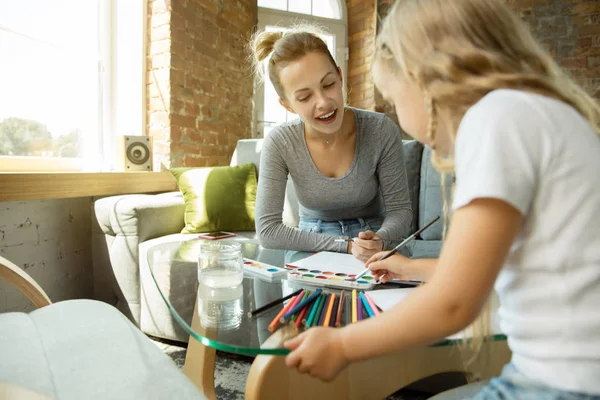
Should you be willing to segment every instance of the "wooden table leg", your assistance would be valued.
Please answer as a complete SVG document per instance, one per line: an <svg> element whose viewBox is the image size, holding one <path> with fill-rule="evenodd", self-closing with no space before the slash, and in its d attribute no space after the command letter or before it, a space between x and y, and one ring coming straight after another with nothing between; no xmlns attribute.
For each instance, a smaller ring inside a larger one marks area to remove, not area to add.
<svg viewBox="0 0 600 400"><path fill-rule="evenodd" d="M511 354L505 341L487 342L480 357L465 370L461 359L459 349L455 346L423 347L354 364L341 373L333 382L325 383L285 367L285 357L263 355L257 356L251 367L246 386L246 400L252 400L276 398L299 399L313 398L342 399L374 399L383 398L406 386L423 378L444 372L463 372L477 379L486 379L499 374L503 366L510 361ZM281 338L272 338L275 343Z"/></svg>
<svg viewBox="0 0 600 400"><path fill-rule="evenodd" d="M193 382L208 399L212 400L216 400L216 395L214 385L214 376L216 353L216 349L204 345L192 336L190 336L183 370L185 375ZM191 327L194 331L200 334L206 334L200 323L198 313L198 306L196 301Z"/></svg>

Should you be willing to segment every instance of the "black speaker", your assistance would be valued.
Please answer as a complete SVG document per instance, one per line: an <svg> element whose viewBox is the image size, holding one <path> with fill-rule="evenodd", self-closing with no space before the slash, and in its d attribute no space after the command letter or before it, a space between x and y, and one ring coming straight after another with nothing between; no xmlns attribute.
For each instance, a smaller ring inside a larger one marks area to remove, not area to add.
<svg viewBox="0 0 600 400"><path fill-rule="evenodd" d="M119 144L119 169L126 172L131 171L152 171L152 138L148 136L133 136L125 135L120 137Z"/></svg>

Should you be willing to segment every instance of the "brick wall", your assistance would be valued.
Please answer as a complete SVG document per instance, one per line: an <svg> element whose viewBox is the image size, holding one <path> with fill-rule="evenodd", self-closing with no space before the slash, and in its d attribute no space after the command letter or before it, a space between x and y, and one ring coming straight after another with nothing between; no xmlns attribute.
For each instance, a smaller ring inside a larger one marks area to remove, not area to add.
<svg viewBox="0 0 600 400"><path fill-rule="evenodd" d="M376 23L376 0L347 0L348 20L348 39L349 49L348 72L347 82L348 86L348 103L352 106L373 110L375 105L375 91L370 70L370 66L373 58L374 50L374 43Z"/></svg>
<svg viewBox="0 0 600 400"><path fill-rule="evenodd" d="M596 0L506 0L530 26L534 34L548 49L561 67L568 71L586 90L596 98L600 100L600 1ZM394 111L382 101L381 97L376 92L375 101L375 109L384 112L395 119ZM378 15L383 18L387 13L390 6L391 0L378 0Z"/></svg>
<svg viewBox="0 0 600 400"><path fill-rule="evenodd" d="M228 165L238 139L251 137L253 113L253 79L245 65L246 57L245 45L256 22L256 0L154 0L149 2L148 23L149 30L148 51L148 121L148 133L153 136L155 170L184 166L192 167L199 166Z"/></svg>

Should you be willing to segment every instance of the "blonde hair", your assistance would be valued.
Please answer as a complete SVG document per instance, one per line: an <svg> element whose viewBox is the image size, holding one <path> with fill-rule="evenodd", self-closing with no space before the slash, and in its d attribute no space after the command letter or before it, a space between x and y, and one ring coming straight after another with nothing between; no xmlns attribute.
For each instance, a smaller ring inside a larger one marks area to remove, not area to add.
<svg viewBox="0 0 600 400"><path fill-rule="evenodd" d="M416 79L422 86L429 118L427 129L427 137L434 140L438 128L448 133L454 143L459 124L467 110L488 93L496 89L509 88L532 92L555 98L572 106L589 121L595 131L600 134L600 105L561 70L546 51L535 41L528 28L502 0L398 0L391 9L377 38L375 62L394 73L401 74L408 79ZM490 331L489 312L489 301L481 318L472 324L473 335L470 348L478 353L484 335ZM445 180L445 173L454 173L454 163L452 157L442 159L433 149L432 162ZM448 201L443 190L445 215L447 219Z"/></svg>
<svg viewBox="0 0 600 400"><path fill-rule="evenodd" d="M314 25L308 24L299 24L286 31L268 31L264 30L254 34L250 44L253 60L254 70L260 78L264 73L262 66L267 58L269 58L267 66L268 76L280 98L285 99L284 91L279 78L280 70L292 62L295 61L312 52L320 53L326 56L333 66L337 69L338 67L327 46L324 40L321 38L325 33L322 29Z"/></svg>

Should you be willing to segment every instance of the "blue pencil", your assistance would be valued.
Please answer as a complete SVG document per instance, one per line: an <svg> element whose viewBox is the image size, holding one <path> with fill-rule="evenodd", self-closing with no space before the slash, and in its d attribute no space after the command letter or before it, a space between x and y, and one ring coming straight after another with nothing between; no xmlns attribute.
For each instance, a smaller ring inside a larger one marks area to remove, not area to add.
<svg viewBox="0 0 600 400"><path fill-rule="evenodd" d="M362 319L362 313L363 315L362 308L362 302L358 296L357 299L357 321L361 321Z"/></svg>
<svg viewBox="0 0 600 400"><path fill-rule="evenodd" d="M363 293L362 291L359 295L363 303L363 306L367 313L370 318L375 316L370 306Z"/></svg>
<svg viewBox="0 0 600 400"><path fill-rule="evenodd" d="M309 304L318 297L322 290L323 289L319 288L309 296L300 302L298 304L285 314L284 314L280 320L281 323L283 323L288 319L292 317L295 314L301 311L305 306Z"/></svg>
<svg viewBox="0 0 600 400"><path fill-rule="evenodd" d="M325 318L328 304L331 298L331 293L328 293L325 298L323 304L324 302L324 305L321 311L321 314L318 321L317 326L322 326L323 322Z"/></svg>

